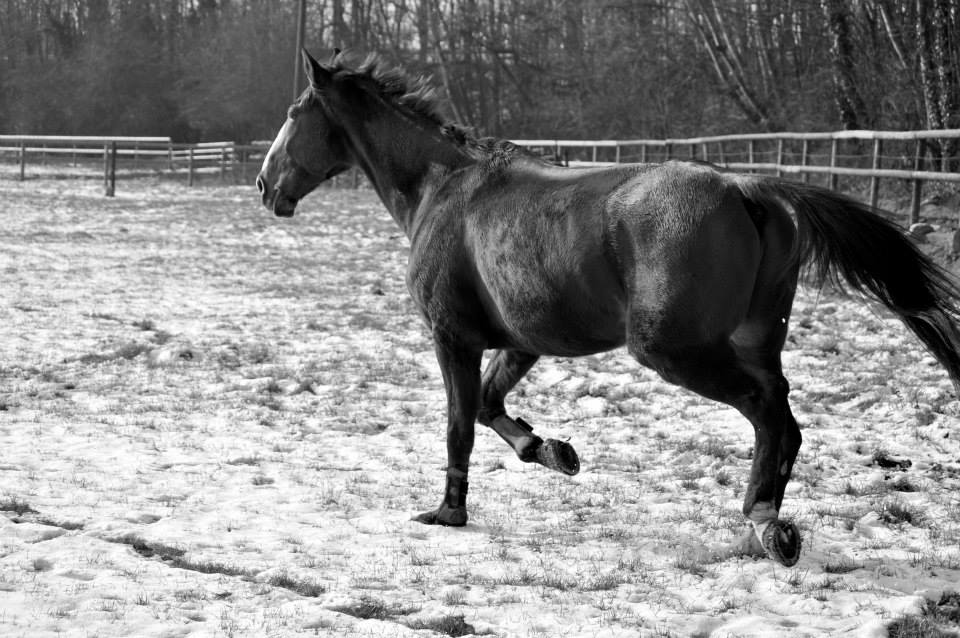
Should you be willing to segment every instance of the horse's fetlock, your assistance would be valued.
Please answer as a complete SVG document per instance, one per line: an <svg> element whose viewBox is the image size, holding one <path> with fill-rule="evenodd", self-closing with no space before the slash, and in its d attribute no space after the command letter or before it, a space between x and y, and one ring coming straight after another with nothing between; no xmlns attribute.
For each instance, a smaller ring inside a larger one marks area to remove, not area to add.
<svg viewBox="0 0 960 638"><path fill-rule="evenodd" d="M447 476L444 500L443 504L450 508L465 508L468 489L467 473L452 468L447 469Z"/></svg>
<svg viewBox="0 0 960 638"><path fill-rule="evenodd" d="M771 501L757 501L750 504L745 504L743 512L746 517L754 523L762 523L777 519L779 515L778 510Z"/></svg>

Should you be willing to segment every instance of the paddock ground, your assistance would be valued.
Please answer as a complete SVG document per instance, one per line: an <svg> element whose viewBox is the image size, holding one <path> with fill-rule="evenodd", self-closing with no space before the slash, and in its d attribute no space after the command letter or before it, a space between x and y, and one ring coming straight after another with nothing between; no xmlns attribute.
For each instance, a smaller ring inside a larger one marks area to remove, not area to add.
<svg viewBox="0 0 960 638"><path fill-rule="evenodd" d="M444 465L444 399L432 346L404 288L406 241L370 190L322 190L306 199L293 220L277 220L260 208L253 187L187 187L149 177L123 182L108 200L96 181L38 179L0 181L4 209L0 250L0 635L9 636L530 636L926 636L956 629L960 613L960 408L946 375L896 320L880 310L824 292L802 291L794 310L784 362L805 440L784 507L804 533L804 555L793 569L723 550L744 529L739 510L753 445L750 426L735 412L668 385L620 351L587 358L542 360L512 396L511 408L546 435L570 439L581 455L582 473L571 478L520 463L494 433L479 428L471 478L469 526L459 530L424 527L408 520L439 501Z"/></svg>

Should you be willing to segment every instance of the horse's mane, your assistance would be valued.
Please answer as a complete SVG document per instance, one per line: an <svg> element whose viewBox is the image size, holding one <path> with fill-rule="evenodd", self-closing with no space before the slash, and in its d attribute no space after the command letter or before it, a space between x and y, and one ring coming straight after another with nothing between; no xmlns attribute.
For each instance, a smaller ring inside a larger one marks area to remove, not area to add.
<svg viewBox="0 0 960 638"><path fill-rule="evenodd" d="M477 137L471 129L450 121L443 115L441 101L428 76L409 77L402 69L388 65L378 54L370 54L355 68L350 64L352 55L346 52L336 54L331 67L335 78L367 80L384 99L436 125L444 136L463 148L476 159L509 162L514 156L537 157L509 141L491 137Z"/></svg>

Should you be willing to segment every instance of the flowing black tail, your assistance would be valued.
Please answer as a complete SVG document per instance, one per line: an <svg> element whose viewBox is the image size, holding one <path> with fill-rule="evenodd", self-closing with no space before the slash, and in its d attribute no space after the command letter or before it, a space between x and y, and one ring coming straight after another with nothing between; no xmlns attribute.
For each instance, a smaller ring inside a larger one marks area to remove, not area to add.
<svg viewBox="0 0 960 638"><path fill-rule="evenodd" d="M795 213L798 229L797 260L810 270L820 285L829 281L844 290L844 284L879 301L897 315L948 371L956 390L960 395L960 290L951 275L919 250L897 225L876 213L874 209L851 198L817 187L770 178L738 176L737 183L746 198L763 208L782 208L784 202Z"/></svg>

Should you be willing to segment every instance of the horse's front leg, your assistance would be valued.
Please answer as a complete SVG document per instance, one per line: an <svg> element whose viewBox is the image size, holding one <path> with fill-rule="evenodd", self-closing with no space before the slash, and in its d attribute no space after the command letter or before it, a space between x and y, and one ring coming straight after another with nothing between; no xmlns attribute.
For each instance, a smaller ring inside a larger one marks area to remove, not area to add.
<svg viewBox="0 0 960 638"><path fill-rule="evenodd" d="M506 414L504 403L505 396L523 377L540 357L534 354L515 350L498 350L483 372L481 392L482 402L477 420L492 429L508 443L522 461L539 463L548 468L570 475L577 474L580 466L578 457L573 447L568 443L554 439L543 440L533 433L532 427L521 418L512 418Z"/></svg>
<svg viewBox="0 0 960 638"><path fill-rule="evenodd" d="M480 363L483 351L450 342L444 339L437 339L436 344L437 357L442 373L447 396L447 451L448 459L445 491L442 502L437 509L420 514L412 520L423 523L453 526L464 526L467 520L466 499L468 484L468 467L474 441L474 428L480 401Z"/></svg>

